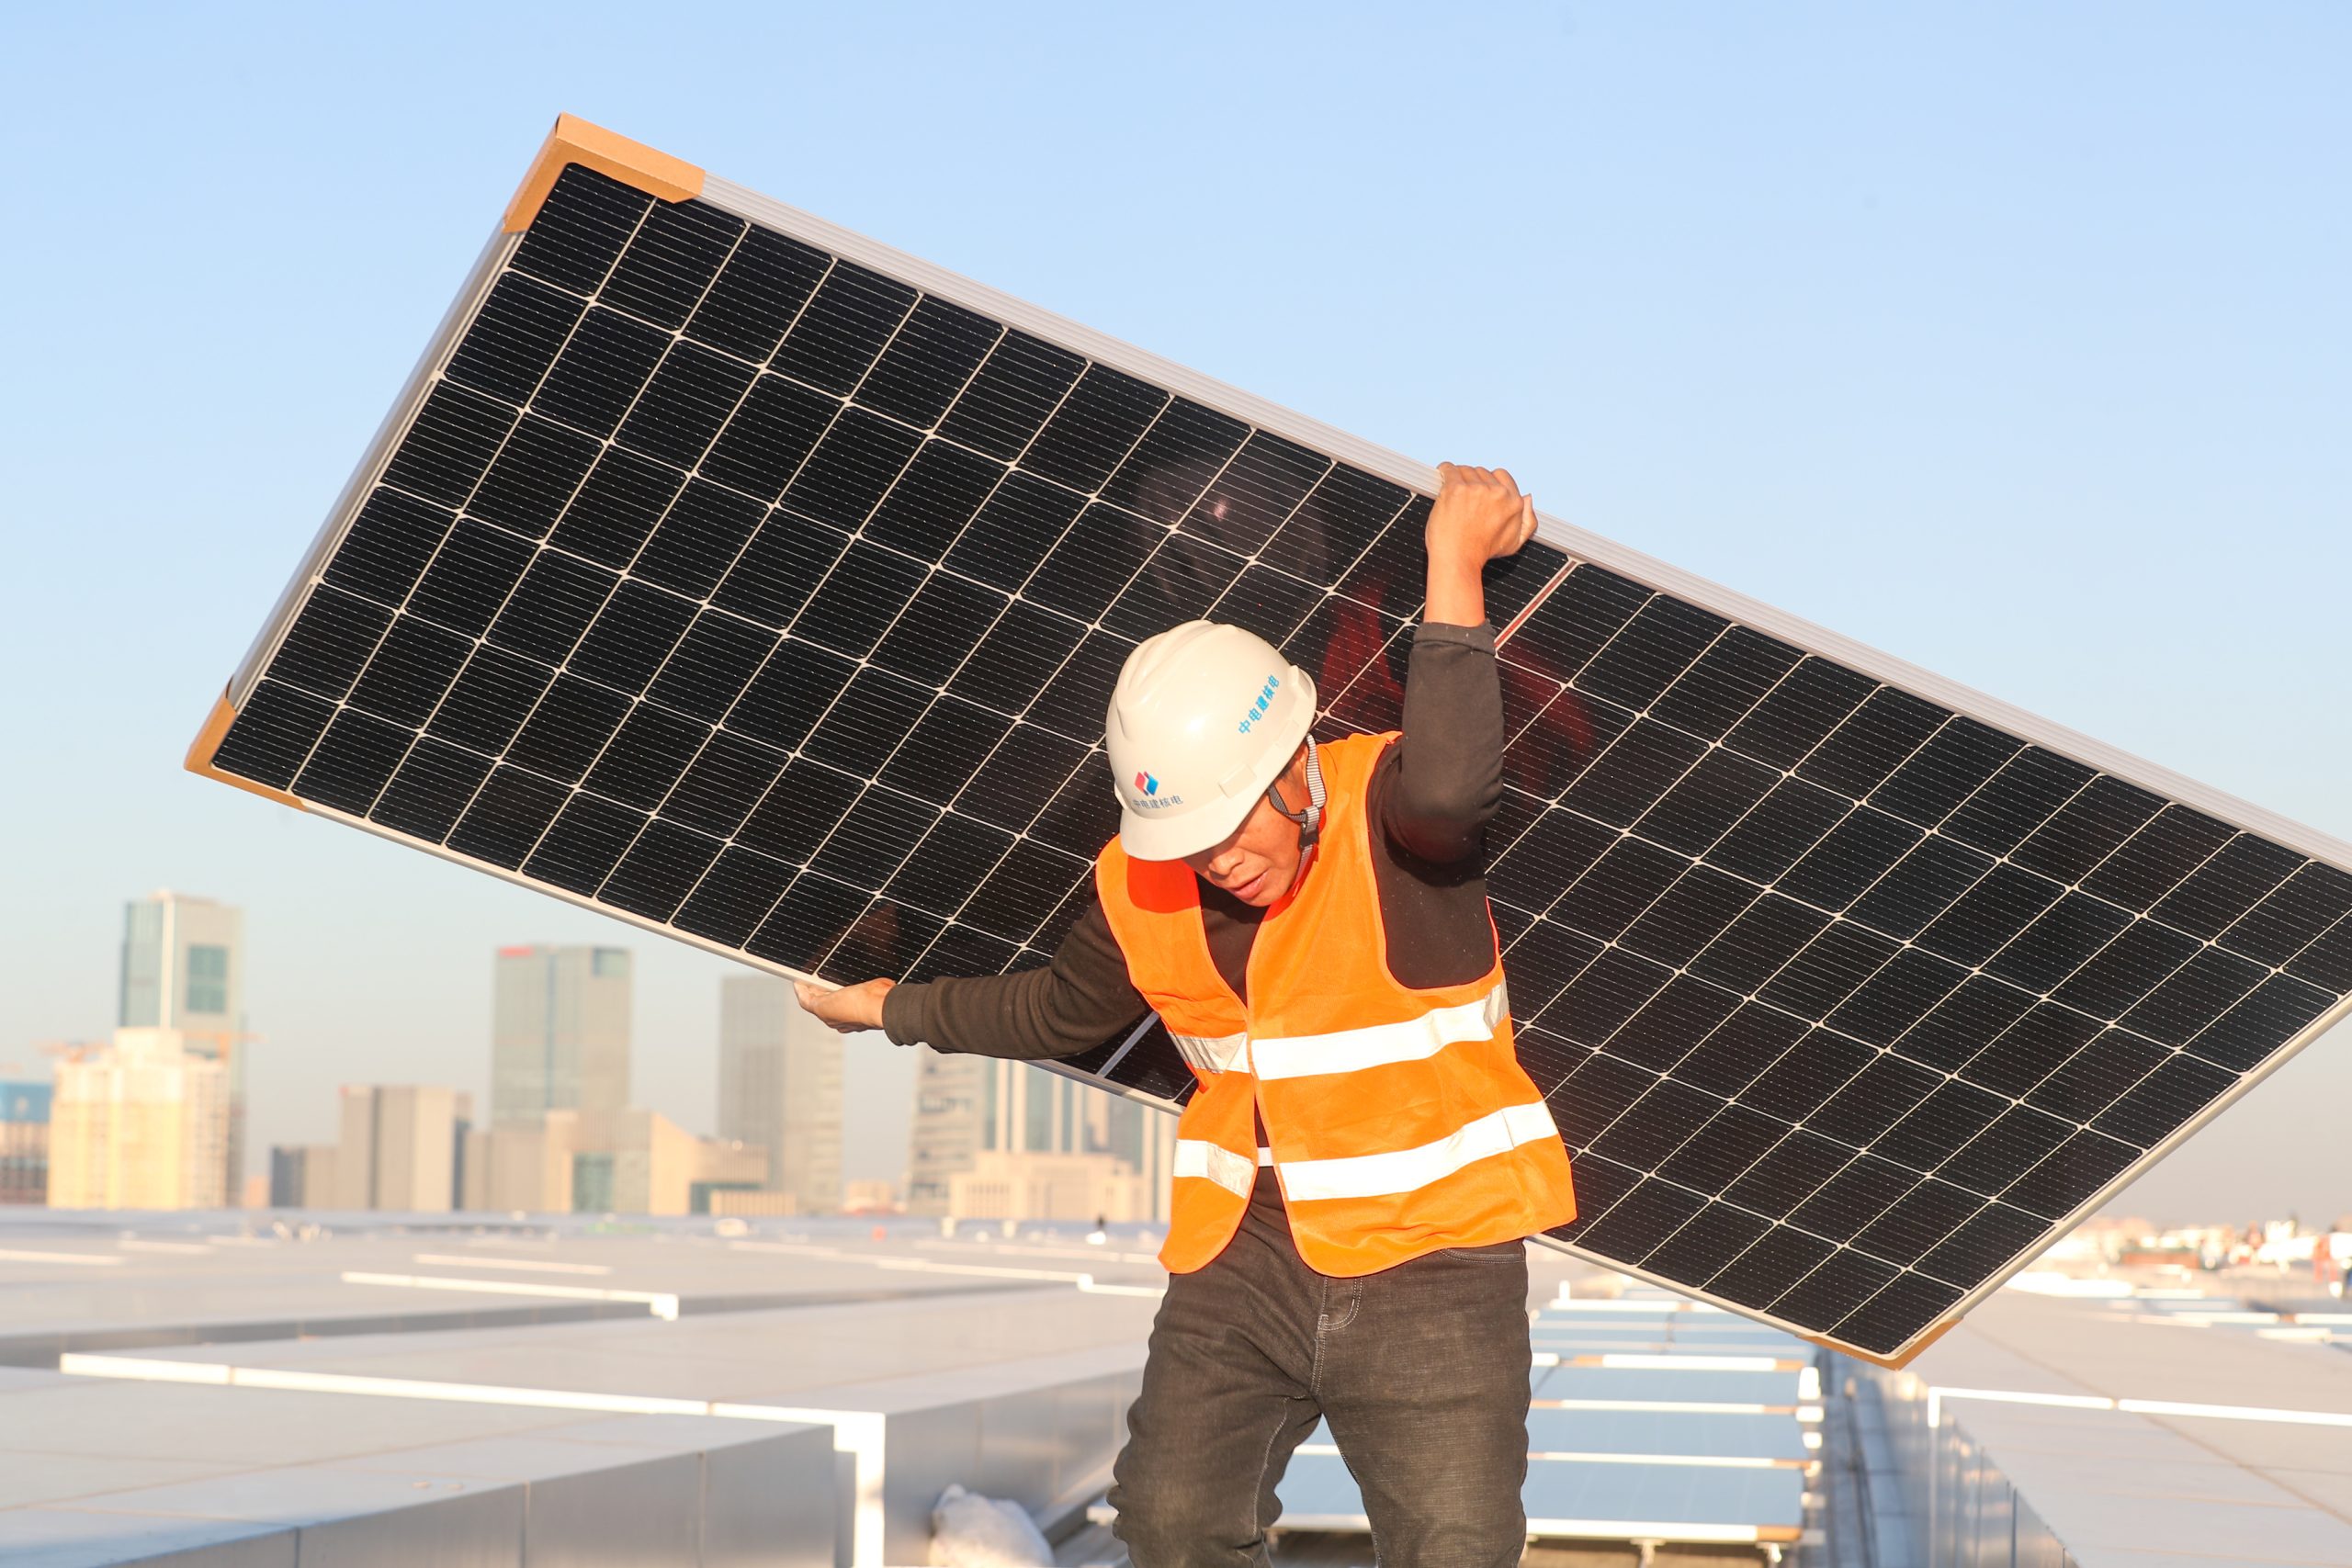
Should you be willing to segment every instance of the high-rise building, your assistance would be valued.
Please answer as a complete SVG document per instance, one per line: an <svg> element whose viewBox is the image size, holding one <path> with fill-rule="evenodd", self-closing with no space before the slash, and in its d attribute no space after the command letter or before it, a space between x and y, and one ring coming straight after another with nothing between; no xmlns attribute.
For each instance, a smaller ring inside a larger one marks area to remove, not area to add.
<svg viewBox="0 0 2352 1568"><path fill-rule="evenodd" d="M0 1079L0 1205L38 1205L47 1202L48 1173L52 1092L51 1084Z"/></svg>
<svg viewBox="0 0 2352 1568"><path fill-rule="evenodd" d="M918 1067L906 1186L906 1209L910 1214L943 1215L949 1212L952 1179L973 1169L980 1145L983 1077L993 1078L1001 1064L977 1055L939 1053L923 1044Z"/></svg>
<svg viewBox="0 0 2352 1568"><path fill-rule="evenodd" d="M336 1207L443 1213L456 1207L461 1145L458 1127L469 1119L470 1097L437 1085L345 1086L341 1090L340 1137L334 1163Z"/></svg>
<svg viewBox="0 0 2352 1568"><path fill-rule="evenodd" d="M763 1190L791 1195L794 1213L836 1213L842 1207L843 1072L842 1037L799 1007L790 982L765 975L730 976L722 980L718 1122L718 1137L764 1148L769 1161Z"/></svg>
<svg viewBox="0 0 2352 1568"><path fill-rule="evenodd" d="M178 1031L187 1050L219 1060L226 1070L228 1102L226 1136L222 1145L224 1192L237 1193L243 1185L245 1067L242 910L225 904L165 889L128 904L119 966L118 1025L123 1028Z"/></svg>
<svg viewBox="0 0 2352 1568"><path fill-rule="evenodd" d="M233 907L163 889L127 906L119 982L119 1025L125 1028L172 1029L188 1035L190 1048L201 1047L203 1037L234 1036L243 1027L242 987L243 913Z"/></svg>
<svg viewBox="0 0 2352 1568"><path fill-rule="evenodd" d="M334 1208L341 1200L336 1168L338 1148L334 1144L306 1145L277 1145L271 1148L268 1202L272 1208Z"/></svg>
<svg viewBox="0 0 2352 1568"><path fill-rule="evenodd" d="M553 1110L620 1111L629 1103L632 955L625 949L583 946L518 946L501 949L496 955L492 1054L492 1124L533 1123Z"/></svg>
<svg viewBox="0 0 2352 1568"><path fill-rule="evenodd" d="M1023 1062L933 1052L925 1046L917 1081L917 1102L910 1140L907 1205L910 1213L945 1214L955 1211L956 1179L987 1169L989 1180L1003 1192L1042 1191L1050 1173L1076 1169L1059 1156L1107 1155L1148 1182L1150 1213L1134 1217L1163 1220L1174 1142L1174 1117ZM1039 1165L1034 1182L1021 1169L1023 1156L1056 1162ZM1047 1218L1060 1215L1009 1213L995 1217Z"/></svg>
<svg viewBox="0 0 2352 1568"><path fill-rule="evenodd" d="M219 1057L191 1049L187 1036L173 1028L123 1028L107 1046L80 1046L57 1065L51 1118L48 1203L60 1208L145 1209L217 1208L227 1205L228 1070Z"/></svg>

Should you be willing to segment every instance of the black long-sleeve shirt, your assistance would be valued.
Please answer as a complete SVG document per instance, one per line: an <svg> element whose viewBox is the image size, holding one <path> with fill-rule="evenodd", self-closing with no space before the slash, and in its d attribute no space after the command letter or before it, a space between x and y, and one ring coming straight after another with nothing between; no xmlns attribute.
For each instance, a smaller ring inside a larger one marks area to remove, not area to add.
<svg viewBox="0 0 2352 1568"><path fill-rule="evenodd" d="M1371 846L1392 975L1408 987L1427 988L1474 981L1492 965L1494 948L1485 899L1483 832L1502 797L1503 717L1492 627L1422 624L1416 631L1403 697L1402 736L1379 759L1368 788L1367 818L1380 826ZM1041 1060L1076 1055L1129 1029L1148 1012L1099 904L1092 904L1062 939L1048 966L1010 975L956 978L895 987L885 998L884 1028L896 1043L925 1043L943 1052ZM1262 912L1204 883L1201 886L1204 924L1212 955L1223 977L1246 1002L1247 962Z"/></svg>

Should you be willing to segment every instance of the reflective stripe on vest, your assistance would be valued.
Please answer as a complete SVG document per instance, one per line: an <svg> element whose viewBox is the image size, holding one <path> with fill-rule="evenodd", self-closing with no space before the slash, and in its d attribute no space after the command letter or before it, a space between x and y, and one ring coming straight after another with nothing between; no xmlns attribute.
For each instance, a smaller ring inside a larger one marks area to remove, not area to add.
<svg viewBox="0 0 2352 1568"><path fill-rule="evenodd" d="M1213 1037L1183 1033L1170 1030L1170 1035L1187 1064L1202 1072L1216 1073L1248 1069L1250 1040L1245 1032Z"/></svg>
<svg viewBox="0 0 2352 1568"><path fill-rule="evenodd" d="M1455 1042L1492 1040L1510 1010L1507 986L1498 981L1481 999L1433 1009L1409 1020L1311 1035L1262 1039L1250 1043L1250 1060L1258 1077L1268 1080L1350 1072L1361 1068L1428 1058Z"/></svg>
<svg viewBox="0 0 2352 1568"><path fill-rule="evenodd" d="M1505 1108L1474 1121L1446 1137L1414 1148L1353 1157L1284 1161L1280 1168L1285 1196L1291 1201L1371 1198L1410 1192L1434 1183L1477 1161L1502 1154L1535 1140L1559 1136L1548 1106L1540 1101Z"/></svg>
<svg viewBox="0 0 2352 1568"><path fill-rule="evenodd" d="M1189 1177L1207 1179L1243 1198L1249 1197L1254 1182L1255 1163L1216 1144L1203 1140L1180 1138L1176 1143L1171 1173L1176 1179Z"/></svg>

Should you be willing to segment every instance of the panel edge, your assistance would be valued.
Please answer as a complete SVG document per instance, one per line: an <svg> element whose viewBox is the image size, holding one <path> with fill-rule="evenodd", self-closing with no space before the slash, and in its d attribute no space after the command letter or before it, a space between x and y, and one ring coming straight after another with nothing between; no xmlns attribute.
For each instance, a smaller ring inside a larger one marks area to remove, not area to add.
<svg viewBox="0 0 2352 1568"><path fill-rule="evenodd" d="M200 776L212 779L299 810L309 809L299 797L285 791L225 772L214 765L213 760L231 725L238 716L238 709L229 692L224 688L184 758L185 770Z"/></svg>
<svg viewBox="0 0 2352 1568"><path fill-rule="evenodd" d="M518 240L500 231L493 233L477 255L455 297L337 496L232 677L229 693L240 704L248 697L353 521L366 494L380 475L432 389L438 369L451 353Z"/></svg>
<svg viewBox="0 0 2352 1568"><path fill-rule="evenodd" d="M1901 1370L1962 1323L1964 1314L1955 1310L1891 1355L1881 1355L1819 1335L1805 1333L1800 1337L1819 1348L1887 1370Z"/></svg>
<svg viewBox="0 0 2352 1568"><path fill-rule="evenodd" d="M683 160L567 113L561 112L503 215L503 231L511 234L529 229L564 167L576 163L669 202L684 201L702 194L706 171Z"/></svg>

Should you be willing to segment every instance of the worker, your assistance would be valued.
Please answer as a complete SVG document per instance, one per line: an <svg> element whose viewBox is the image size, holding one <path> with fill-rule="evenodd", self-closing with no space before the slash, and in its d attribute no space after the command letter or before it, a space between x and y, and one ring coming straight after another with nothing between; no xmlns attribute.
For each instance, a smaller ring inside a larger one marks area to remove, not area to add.
<svg viewBox="0 0 2352 1568"><path fill-rule="evenodd" d="M801 1003L827 1023L949 1051L1037 1060L1078 1054L1126 1032L1156 1010L1199 1081L1179 1125L1165 1264L1170 1272L1110 1498L1136 1568L1264 1564L1284 1465L1321 1418L1358 1482L1381 1562L1392 1568L1502 1568L1521 1559L1531 1363L1525 1238L1574 1218L1568 1159L1545 1103L1516 1059L1502 967L1483 885L1482 829L1500 802L1504 721L1481 570L1532 536L1535 510L1507 471L1446 465L1425 529L1426 596L1408 669L1401 732L1316 742L1314 683L1261 638L1241 628L1193 621L1146 640L1128 656L1109 706L1106 743L1121 823L1095 865L1095 902L1063 938L1048 967L1004 976L799 987Z"/></svg>

